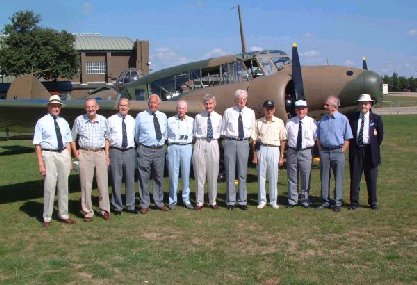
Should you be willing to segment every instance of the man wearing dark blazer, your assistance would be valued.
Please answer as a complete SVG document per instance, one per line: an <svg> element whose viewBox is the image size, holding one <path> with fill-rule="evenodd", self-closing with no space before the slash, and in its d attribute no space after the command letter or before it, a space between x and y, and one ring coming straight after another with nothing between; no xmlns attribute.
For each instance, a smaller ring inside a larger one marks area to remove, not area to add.
<svg viewBox="0 0 417 285"><path fill-rule="evenodd" d="M368 192L368 203L371 209L378 210L377 199L377 167L381 164L380 151L380 145L383 139L383 124L380 116L370 112L374 102L369 94L362 94L357 101L359 111L350 116L349 121L352 129L353 137L349 145L349 153L350 175L351 182L350 185L350 198L351 204L349 209L354 210L359 207L359 198L360 184L362 173L364 173Z"/></svg>

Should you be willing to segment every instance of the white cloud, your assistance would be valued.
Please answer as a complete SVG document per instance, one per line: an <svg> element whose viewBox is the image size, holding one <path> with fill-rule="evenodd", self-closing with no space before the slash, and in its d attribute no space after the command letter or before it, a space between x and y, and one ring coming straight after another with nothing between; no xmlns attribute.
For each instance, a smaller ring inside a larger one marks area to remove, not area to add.
<svg viewBox="0 0 417 285"><path fill-rule="evenodd" d="M153 71L178 65L187 63L189 60L185 57L181 55L175 50L169 48L161 47L157 48L156 52L150 56L152 62L152 66L150 67L154 70Z"/></svg>
<svg viewBox="0 0 417 285"><path fill-rule="evenodd" d="M216 57L223 56L227 54L223 49L219 48L214 48L216 49L211 50L205 54L204 53L203 59L206 59Z"/></svg>
<svg viewBox="0 0 417 285"><path fill-rule="evenodd" d="M304 34L305 37L310 38L314 36L314 34L307 32Z"/></svg>
<svg viewBox="0 0 417 285"><path fill-rule="evenodd" d="M320 52L315 50L308 50L310 51L302 52L300 54L301 56L308 57L316 57L320 55Z"/></svg>
<svg viewBox="0 0 417 285"><path fill-rule="evenodd" d="M250 51L254 52L255 51L261 51L265 49L259 46L252 46L251 48L250 46Z"/></svg>
<svg viewBox="0 0 417 285"><path fill-rule="evenodd" d="M95 7L91 2L87 1L82 4L82 13L85 15L89 15L93 13L95 9Z"/></svg>
<svg viewBox="0 0 417 285"><path fill-rule="evenodd" d="M417 29L412 29L408 31L407 34L409 36L417 36Z"/></svg>

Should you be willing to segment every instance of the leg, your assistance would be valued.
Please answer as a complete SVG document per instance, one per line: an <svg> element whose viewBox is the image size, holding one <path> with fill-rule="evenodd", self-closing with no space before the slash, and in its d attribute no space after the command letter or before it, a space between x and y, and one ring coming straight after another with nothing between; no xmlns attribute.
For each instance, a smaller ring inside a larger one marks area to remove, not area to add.
<svg viewBox="0 0 417 285"><path fill-rule="evenodd" d="M350 198L351 206L355 207L359 206L359 198L360 186L361 178L363 170L363 150L357 149L355 149L351 151L353 152L353 153L349 155L349 164L351 180L350 187Z"/></svg>
<svg viewBox="0 0 417 285"><path fill-rule="evenodd" d="M100 151L98 152L94 152L95 161L96 175L96 179L99 192L99 207L102 211L106 211L110 214L110 205L108 189L108 167L106 163L106 155L104 151Z"/></svg>
<svg viewBox="0 0 417 285"><path fill-rule="evenodd" d="M182 199L184 204L190 204L190 168L192 153L192 145L190 144L191 145L182 146L181 149L181 172L183 188L182 189Z"/></svg>
<svg viewBox="0 0 417 285"><path fill-rule="evenodd" d="M321 186L321 198L324 205L325 206L329 206L329 198L330 178L330 152L328 151L322 151L324 150L320 151L320 166Z"/></svg>
<svg viewBox="0 0 417 285"><path fill-rule="evenodd" d="M332 151L332 160L333 168L335 179L335 205L336 207L340 207L342 205L343 195L344 171L345 173L345 157L344 152L340 151L342 150Z"/></svg>
<svg viewBox="0 0 417 285"><path fill-rule="evenodd" d="M164 206L163 199L163 178L165 163L165 151L162 147L162 149L156 149L154 152L154 156L152 169L153 191L153 198L155 202L155 205L159 208Z"/></svg>
<svg viewBox="0 0 417 285"><path fill-rule="evenodd" d="M291 205L297 205L298 201L298 153L296 150L289 148L287 152L287 165L288 187L288 204Z"/></svg>
<svg viewBox="0 0 417 285"><path fill-rule="evenodd" d="M71 160L69 152L65 150L61 153L56 153L56 157L58 165L58 201L59 217L62 219L69 219L68 208L68 179L70 172L71 164Z"/></svg>
<svg viewBox="0 0 417 285"><path fill-rule="evenodd" d="M202 140L198 140L194 147L193 159L194 173L195 178L197 187L196 192L196 196L197 206L203 206L204 202L204 185L206 181L206 149L209 143Z"/></svg>
<svg viewBox="0 0 417 285"><path fill-rule="evenodd" d="M44 165L46 170L46 174L44 180L44 199L43 218L44 222L50 222L52 218L55 193L56 184L58 176L58 167L55 162L55 158L53 153L51 152L44 151L42 154Z"/></svg>
<svg viewBox="0 0 417 285"><path fill-rule="evenodd" d="M92 192L92 183L94 176L94 154L95 153L81 150L79 158L79 170L81 190L81 202L82 210L86 218L87 217L94 217L94 212L92 206L91 194Z"/></svg>
<svg viewBox="0 0 417 285"><path fill-rule="evenodd" d="M136 152L134 149L130 149L132 150L125 151L123 155L125 174L126 202L126 206L128 210L135 210L135 196L134 185L135 179L136 157Z"/></svg>
<svg viewBox="0 0 417 285"><path fill-rule="evenodd" d="M111 203L115 211L122 211L123 205L121 194L121 187L123 175L123 152L119 150L115 149L110 149L110 159L111 163L110 165L112 180L112 194Z"/></svg>
<svg viewBox="0 0 417 285"><path fill-rule="evenodd" d="M308 149L303 151L299 152L298 158L298 162L301 185L301 203L303 203L303 205L308 205L309 203L310 181L311 177L311 165L312 155L311 150Z"/></svg>
<svg viewBox="0 0 417 285"><path fill-rule="evenodd" d="M224 158L226 174L226 204L229 205L234 206L236 202L236 197L235 184L235 177L236 155L236 141L230 140L224 140Z"/></svg>
<svg viewBox="0 0 417 285"><path fill-rule="evenodd" d="M141 208L149 208L150 202L149 187L149 183L151 175L151 164L152 160L151 159L152 155L151 150L146 148L143 146L138 146L137 151L138 155L137 157L137 161L139 176L139 181L140 187L139 191L140 197L140 202Z"/></svg>
<svg viewBox="0 0 417 285"><path fill-rule="evenodd" d="M267 162L268 164L267 169L269 180L269 193L270 205L272 206L277 205L278 188L279 166L279 162L280 152L278 147L268 147L268 153Z"/></svg>
<svg viewBox="0 0 417 285"><path fill-rule="evenodd" d="M177 198L178 180L181 157L180 148L182 146L176 145L170 145L167 149L168 166L169 170L169 205L173 204L173 205L177 204Z"/></svg>
<svg viewBox="0 0 417 285"><path fill-rule="evenodd" d="M218 142L219 141L215 140L210 142L211 143L206 142L207 146L207 150L205 160L206 158L207 169L208 191L209 205L216 205L217 193L217 180L219 172L219 147Z"/></svg>
<svg viewBox="0 0 417 285"><path fill-rule="evenodd" d="M249 142L247 141L239 141L238 143L237 141L236 156L236 161L238 173L238 178L239 182L238 187L238 203L241 205L247 205L247 169L249 153Z"/></svg>
<svg viewBox="0 0 417 285"><path fill-rule="evenodd" d="M266 177L267 165L267 147L261 146L258 152L257 151L258 159L257 169L258 181L258 203L259 205L268 203L267 202L266 195Z"/></svg>

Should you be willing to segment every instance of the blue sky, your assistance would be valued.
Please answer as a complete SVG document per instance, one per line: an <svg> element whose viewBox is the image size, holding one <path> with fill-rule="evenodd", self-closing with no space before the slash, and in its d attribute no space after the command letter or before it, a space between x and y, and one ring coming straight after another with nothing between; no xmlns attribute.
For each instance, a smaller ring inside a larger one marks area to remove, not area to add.
<svg viewBox="0 0 417 285"><path fill-rule="evenodd" d="M280 49L290 53L292 41L298 42L301 64L330 64L362 67L361 57L366 55L369 68L382 75L391 75L394 71L401 75L417 77L417 0L381 0L377 1L357 0L284 0L258 1L242 0L238 1L220 0L122 0L118 1L100 0L14 0L0 0L0 28L10 22L9 18L18 10L32 10L42 16L41 26L76 33L98 33L108 36L126 36L132 39L145 39L150 41L152 69L156 70L178 64L226 54L237 54L241 51L240 42L237 9L230 9L240 3L243 15L246 44L249 50L266 49Z"/></svg>

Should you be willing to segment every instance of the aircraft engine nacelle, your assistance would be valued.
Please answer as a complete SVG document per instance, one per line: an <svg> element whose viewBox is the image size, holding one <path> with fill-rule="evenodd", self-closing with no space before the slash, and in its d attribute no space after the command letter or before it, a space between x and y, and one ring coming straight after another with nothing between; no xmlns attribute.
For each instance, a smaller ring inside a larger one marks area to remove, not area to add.
<svg viewBox="0 0 417 285"><path fill-rule="evenodd" d="M276 116L284 120L284 122L288 119L288 115L293 108L294 100L295 97L291 74L279 73L274 75L256 78L251 83L248 89L248 106L254 109L257 118L264 117L263 104L265 100L273 100L275 104L275 116Z"/></svg>

